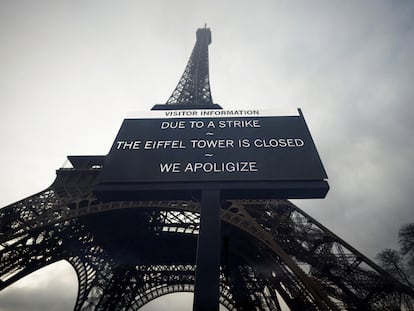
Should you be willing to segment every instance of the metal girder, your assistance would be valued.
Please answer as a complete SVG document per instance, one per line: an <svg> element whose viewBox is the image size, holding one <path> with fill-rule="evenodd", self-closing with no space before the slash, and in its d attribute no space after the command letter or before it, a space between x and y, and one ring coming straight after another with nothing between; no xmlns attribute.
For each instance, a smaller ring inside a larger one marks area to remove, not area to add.
<svg viewBox="0 0 414 311"><path fill-rule="evenodd" d="M105 235L91 227L88 217L95 221L105 221L99 215L121 215L130 210L141 221L139 230L120 232L116 238L124 240L126 244L149 237L156 248L156 242L179 240L186 245L192 245L199 232L199 203L190 201L130 201L98 202L91 191L96 177L96 169L88 171L74 169L66 170L64 180L58 178L51 187L33 196L0 209L1 228L0 233L0 287L4 288L26 275L57 260L65 259L72 264L79 277L79 290L75 310L122 310L121 306L127 306L131 310L136 310L149 301L167 293L194 290L194 263L191 258L195 255L194 247L183 248L182 252L165 259L166 264L139 261L149 257L134 252L135 259L128 262L121 261L113 244L106 244ZM220 288L220 302L230 310L280 310L280 296L291 309L312 310L375 310L399 308L404 304L409 311L413 306L413 290L396 281L374 263L287 200L250 200L246 201L228 201L221 210L222 230L222 250ZM80 176L87 177L88 183L82 185L83 191L76 196L62 188L75 189ZM166 253L174 254L175 244Z"/></svg>

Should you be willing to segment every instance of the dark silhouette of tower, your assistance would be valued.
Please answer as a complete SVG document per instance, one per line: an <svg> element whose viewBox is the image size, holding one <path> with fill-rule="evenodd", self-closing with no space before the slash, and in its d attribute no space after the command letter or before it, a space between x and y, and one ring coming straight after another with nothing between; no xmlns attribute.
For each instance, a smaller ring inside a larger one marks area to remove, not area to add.
<svg viewBox="0 0 414 311"><path fill-rule="evenodd" d="M133 201L127 200L99 201L93 191L106 156L67 156L73 168L60 168L52 185L43 191L0 209L0 289L49 264L61 260L67 260L74 268L79 278L79 287L75 310L137 310L148 302L169 293L194 291L197 238L200 225L200 204L196 201ZM221 206L221 220L220 303L230 310L280 310L280 298L293 310L385 310L414 309L414 290L393 278L374 263L289 201L276 198L272 200L230 200ZM211 96L208 69L208 46L211 41L210 29L204 28L197 31L197 41L185 70L175 90L165 105L158 105L153 109L216 108Z"/></svg>

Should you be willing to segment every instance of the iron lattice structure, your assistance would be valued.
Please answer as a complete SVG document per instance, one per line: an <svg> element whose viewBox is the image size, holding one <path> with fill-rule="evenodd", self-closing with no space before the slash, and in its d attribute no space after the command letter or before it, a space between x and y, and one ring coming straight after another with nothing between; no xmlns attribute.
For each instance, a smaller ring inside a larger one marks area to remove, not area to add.
<svg viewBox="0 0 414 311"><path fill-rule="evenodd" d="M1 209L1 231L0 235L1 251L0 273L2 289L32 272L58 260L67 260L74 268L79 278L79 288L77 300L74 310L137 310L148 302L169 293L194 291L194 268L197 238L199 227L200 203L189 201L124 201L102 202L96 199L92 191L103 157L90 157L81 164L77 160L74 168L58 170L55 182L46 190ZM413 311L414 291L394 279L375 264L301 210L288 200L262 200L238 201L227 201L221 209L222 239L220 287L220 303L230 310L280 310L280 296L292 310L398 310L403 306Z"/></svg>
<svg viewBox="0 0 414 311"><path fill-rule="evenodd" d="M73 310L137 310L150 301L169 293L194 291L197 240L200 224L200 203L193 201L99 201L92 192L104 160L105 156L68 157L74 167L58 169L55 182L44 191L0 209L0 290L31 273L58 260L67 260L75 269L79 282L78 296ZM289 201L275 200L226 201L221 207L220 303L230 310L281 310L281 299L293 310L414 310L414 290L398 281ZM195 104L194 98L212 104L208 80L207 44L211 41L209 30L203 29L197 35L197 42L179 85L168 102L172 104ZM204 85L195 83L194 77L203 77Z"/></svg>
<svg viewBox="0 0 414 311"><path fill-rule="evenodd" d="M212 105L213 103L210 89L209 74L208 46L211 42L211 31L207 28L199 28L196 34L197 39L191 55L184 72L181 77L174 91L166 103L168 105L193 105L197 106Z"/></svg>

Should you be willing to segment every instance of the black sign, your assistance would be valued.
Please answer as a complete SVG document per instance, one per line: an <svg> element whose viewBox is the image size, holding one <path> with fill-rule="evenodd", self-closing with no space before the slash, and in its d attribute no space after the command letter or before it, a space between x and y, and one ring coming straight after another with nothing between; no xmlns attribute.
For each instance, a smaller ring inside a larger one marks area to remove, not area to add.
<svg viewBox="0 0 414 311"><path fill-rule="evenodd" d="M203 117L182 114L171 118L157 118L125 119L108 156L105 161L103 169L99 177L99 184L128 185L134 184L139 188L139 184L143 184L147 190L149 184L164 189L168 188L167 184L179 183L187 185L190 190L198 183L281 182L316 181L325 180L327 176L305 122L303 116L282 116L276 117L244 115L240 117L203 116Z"/></svg>

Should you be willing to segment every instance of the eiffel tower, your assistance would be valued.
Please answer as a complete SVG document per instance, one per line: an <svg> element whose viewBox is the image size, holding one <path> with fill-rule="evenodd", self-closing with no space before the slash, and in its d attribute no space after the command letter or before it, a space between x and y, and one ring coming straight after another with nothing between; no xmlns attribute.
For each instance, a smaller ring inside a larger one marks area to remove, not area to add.
<svg viewBox="0 0 414 311"><path fill-rule="evenodd" d="M191 200L174 200L142 201L118 200L100 201L93 191L106 156L68 156L72 168L58 168L56 179L47 189L15 203L0 209L0 289L4 289L18 280L47 265L62 260L69 262L76 271L79 282L78 294L74 310L138 310L147 303L166 294L182 292L194 292L195 282L197 240L200 229L200 202ZM294 310L414 310L414 290L399 282L362 254L288 200L275 198L271 200L230 200L223 203L220 208L221 240L219 283L219 303L229 310L282 310L282 304ZM165 105L156 105L153 109L221 108L213 103L210 89L208 63L208 46L211 41L210 29L198 29L196 43L181 79Z"/></svg>

